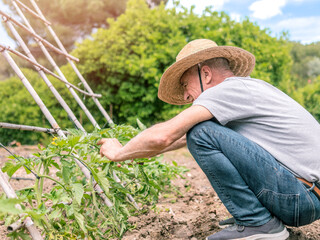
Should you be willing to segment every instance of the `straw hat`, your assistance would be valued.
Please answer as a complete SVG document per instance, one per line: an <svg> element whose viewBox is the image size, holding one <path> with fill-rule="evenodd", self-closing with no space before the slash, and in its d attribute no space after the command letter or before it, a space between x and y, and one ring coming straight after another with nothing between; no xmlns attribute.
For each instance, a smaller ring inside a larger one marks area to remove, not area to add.
<svg viewBox="0 0 320 240"><path fill-rule="evenodd" d="M229 62L231 71L233 72L235 76L239 76L244 77L249 76L253 69L255 64L255 58L252 54L245 50L240 48L229 46L219 46L213 41L206 39L198 39L188 43L179 53L176 58L176 62L169 67L164 73L161 78L158 91L158 97L162 100L170 104L181 105L190 103L190 101L184 101L184 90L180 83L180 80L184 72L193 66L197 64L212 58L222 57L227 59Z"/></svg>

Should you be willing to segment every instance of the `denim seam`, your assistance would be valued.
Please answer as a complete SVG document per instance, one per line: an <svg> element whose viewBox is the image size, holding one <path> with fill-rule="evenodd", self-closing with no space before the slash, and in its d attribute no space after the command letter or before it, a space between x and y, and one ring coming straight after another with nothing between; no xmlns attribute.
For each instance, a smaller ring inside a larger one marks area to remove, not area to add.
<svg viewBox="0 0 320 240"><path fill-rule="evenodd" d="M316 212L316 208L312 199L310 195L310 191L307 188L302 182L297 180L298 181L298 185L299 184L304 188L302 188L306 195L309 201L312 206L312 222L316 220L316 215L315 217Z"/></svg>
<svg viewBox="0 0 320 240"><path fill-rule="evenodd" d="M295 215L296 222L296 226L300 226L300 220L299 222L300 218L299 220L300 212L300 207L299 209L300 203L300 193L297 197L296 206L296 217Z"/></svg>
<svg viewBox="0 0 320 240"><path fill-rule="evenodd" d="M294 204L295 204L294 208L295 210L293 222L294 226L298 227L300 224L299 220L300 212L299 203L300 205L300 194L292 193L293 194L287 193L283 194L272 190L263 188L258 194L257 196L258 200L260 197L263 197L263 194L272 193L272 195L276 195L281 196L281 195L285 197L286 196L290 196L295 199ZM273 208L274 203L272 202L271 201L270 207Z"/></svg>

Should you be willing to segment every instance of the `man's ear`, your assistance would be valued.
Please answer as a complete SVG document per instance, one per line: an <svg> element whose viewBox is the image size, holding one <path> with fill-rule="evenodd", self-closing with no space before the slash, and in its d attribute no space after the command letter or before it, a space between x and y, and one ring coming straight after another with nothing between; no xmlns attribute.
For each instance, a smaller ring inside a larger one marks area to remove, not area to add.
<svg viewBox="0 0 320 240"><path fill-rule="evenodd" d="M212 81L212 71L210 67L205 65L205 66L202 67L202 75L204 75L204 81L206 84L210 84Z"/></svg>

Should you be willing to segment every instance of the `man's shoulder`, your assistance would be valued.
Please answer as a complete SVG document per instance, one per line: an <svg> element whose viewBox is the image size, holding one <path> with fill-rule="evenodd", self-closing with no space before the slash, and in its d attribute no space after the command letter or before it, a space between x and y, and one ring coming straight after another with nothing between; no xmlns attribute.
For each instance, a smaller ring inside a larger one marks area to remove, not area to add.
<svg viewBox="0 0 320 240"><path fill-rule="evenodd" d="M230 77L225 79L222 83L231 83L240 82L244 84L248 83L263 84L270 85L270 84L263 80L255 78L251 78L250 76L246 77L242 77L234 76L235 77Z"/></svg>

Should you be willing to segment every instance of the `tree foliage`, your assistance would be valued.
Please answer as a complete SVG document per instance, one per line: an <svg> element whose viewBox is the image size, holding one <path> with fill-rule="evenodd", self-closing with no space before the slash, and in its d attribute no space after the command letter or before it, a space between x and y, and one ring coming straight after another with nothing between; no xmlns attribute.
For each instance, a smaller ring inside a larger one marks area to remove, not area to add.
<svg viewBox="0 0 320 240"><path fill-rule="evenodd" d="M295 99L304 107L320 122L320 74L313 82L309 80L309 83L304 86L299 88L292 94Z"/></svg>
<svg viewBox="0 0 320 240"><path fill-rule="evenodd" d="M319 68L320 70L320 42L304 45L300 43L294 42L292 45L291 55L293 60L292 75L297 86L305 86L308 82L308 80L312 80L316 78L320 73Z"/></svg>

